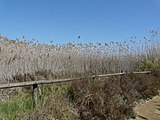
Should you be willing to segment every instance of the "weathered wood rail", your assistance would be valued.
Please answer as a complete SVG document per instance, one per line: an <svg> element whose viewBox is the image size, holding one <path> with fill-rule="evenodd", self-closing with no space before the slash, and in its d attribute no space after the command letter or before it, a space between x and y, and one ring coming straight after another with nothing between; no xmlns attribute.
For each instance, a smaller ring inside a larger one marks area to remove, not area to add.
<svg viewBox="0 0 160 120"><path fill-rule="evenodd" d="M58 83L67 82L79 80L85 79L86 77L82 77L80 78L72 78L64 79L48 80L39 80L26 82L12 83L0 84L0 89L5 89L19 87L32 86L32 100L33 108L35 107L37 102L38 96L37 97L38 93L37 94L38 90L38 85L41 84L47 84ZM128 74L129 73L124 72L122 73L115 73L111 74L95 75L91 76L87 77L87 78L91 78L104 77L116 76ZM134 74L147 74L151 72L149 71L145 71L141 72L131 72Z"/></svg>
<svg viewBox="0 0 160 120"><path fill-rule="evenodd" d="M85 76L84 78L82 77L80 78L73 78L63 79L49 80L42 80L32 81L26 82L12 83L0 84L0 89L4 89L18 87L31 86L37 84L37 85L40 84L46 84L57 83L68 82L72 81L81 80L85 78L86 78ZM89 76L88 78L104 77L115 76L122 75L127 74L129 74L124 72L122 73L117 73L109 74L97 75ZM151 72L149 71L145 71L141 72L133 72L133 74L146 74Z"/></svg>

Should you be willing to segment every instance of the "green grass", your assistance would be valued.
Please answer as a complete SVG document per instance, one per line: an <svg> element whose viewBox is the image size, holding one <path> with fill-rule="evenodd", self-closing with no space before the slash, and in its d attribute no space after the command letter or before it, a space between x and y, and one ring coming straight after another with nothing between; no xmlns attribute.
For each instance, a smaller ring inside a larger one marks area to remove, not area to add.
<svg viewBox="0 0 160 120"><path fill-rule="evenodd" d="M14 98L8 101L2 102L0 104L0 116L2 116L2 118L6 118L10 120L15 120L19 114L24 114L22 113L29 112L31 110L32 106L31 96L27 94L17 94Z"/></svg>
<svg viewBox="0 0 160 120"><path fill-rule="evenodd" d="M12 101L14 102L0 103L0 112L2 115L9 116L10 119L15 119L20 107L16 101Z"/></svg>
<svg viewBox="0 0 160 120"><path fill-rule="evenodd" d="M44 85L40 85L40 92L37 105L36 106L33 110L32 105L32 99L31 92L27 87L25 88L21 88L21 89L14 97L14 98L7 100L9 101L1 102L0 105L0 120L1 118L1 117L7 120L26 119L36 119L38 118L45 119L47 118L42 118L46 115L52 115L48 117L50 118L65 119L67 118L67 120L74 120L72 113L69 111L70 107L69 108L67 96L68 88L70 87L70 83L66 83L64 84L58 84Z"/></svg>
<svg viewBox="0 0 160 120"><path fill-rule="evenodd" d="M157 60L157 61L153 59L146 59L146 60L140 63L138 70L144 71L145 70L155 70L160 68L160 60Z"/></svg>

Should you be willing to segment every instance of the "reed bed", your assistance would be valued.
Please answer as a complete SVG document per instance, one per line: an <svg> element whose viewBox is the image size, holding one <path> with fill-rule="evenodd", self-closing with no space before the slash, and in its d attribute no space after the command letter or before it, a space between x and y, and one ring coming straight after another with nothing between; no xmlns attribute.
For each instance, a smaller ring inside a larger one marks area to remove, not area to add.
<svg viewBox="0 0 160 120"><path fill-rule="evenodd" d="M11 40L5 37L0 36L0 68L1 66L0 75L0 83L18 82L25 81L29 81L33 80L33 76L38 76L36 77L51 79L69 77L75 77L91 75L96 74L101 74L117 72L128 71L139 71L152 68L158 66L160 57L160 47L158 37L158 33L155 31L150 31L150 37L144 37L144 39L140 41L133 37L128 40L124 40L124 42L117 42L113 41L108 43L103 43L105 44L99 43L95 44L91 43L85 44L72 42L64 45L44 44L40 44L33 41L26 41L24 36L23 40Z"/></svg>
<svg viewBox="0 0 160 120"><path fill-rule="evenodd" d="M0 35L0 84L7 83L29 81L35 80L35 76L37 79L53 79L68 78L81 77L85 78L81 81L67 83L46 85L39 85L40 94L38 103L36 108L32 111L31 92L30 87L8 89L0 90L1 97L0 98L1 103L0 106L0 119L42 119L83 120L87 120L91 119L98 120L106 120L104 119L112 120L133 118L136 116L133 109L137 100L150 98L159 93L156 91L160 89L160 45L157 31L152 30L150 33L141 40L135 37L120 42L112 41L108 43L87 43L89 44L71 42L63 45L46 44L39 44L38 42L25 40L24 36L22 40L11 40ZM130 74L106 78L96 78L92 81L88 76L101 74L114 73L117 72L130 72ZM151 70L152 72L147 75L136 75L132 74L132 71L143 71L145 70Z"/></svg>

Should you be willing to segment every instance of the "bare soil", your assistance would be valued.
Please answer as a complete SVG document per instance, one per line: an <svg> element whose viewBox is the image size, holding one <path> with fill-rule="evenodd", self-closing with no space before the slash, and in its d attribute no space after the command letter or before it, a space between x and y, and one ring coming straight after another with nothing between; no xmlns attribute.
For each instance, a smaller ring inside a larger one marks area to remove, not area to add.
<svg viewBox="0 0 160 120"><path fill-rule="evenodd" d="M160 96L158 95L149 100L145 101L143 101L135 107L135 111L137 115L136 120L160 120Z"/></svg>

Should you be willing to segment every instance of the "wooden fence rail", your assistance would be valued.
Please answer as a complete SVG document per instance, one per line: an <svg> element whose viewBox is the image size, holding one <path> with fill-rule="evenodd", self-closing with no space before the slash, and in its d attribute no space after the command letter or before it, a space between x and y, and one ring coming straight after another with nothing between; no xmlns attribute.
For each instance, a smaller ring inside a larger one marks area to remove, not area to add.
<svg viewBox="0 0 160 120"><path fill-rule="evenodd" d="M81 80L85 78L81 77L82 78L72 78L64 79L50 80L42 80L32 81L26 82L12 83L0 84L0 89L12 88L17 87L31 86L37 84L46 84L57 83L68 82L72 81ZM117 73L109 74L97 75L89 76L88 78L103 77L105 77L114 76L128 74L126 73L122 72L124 73ZM149 71L145 71L141 72L133 72L133 74L146 74L151 72Z"/></svg>
<svg viewBox="0 0 160 120"><path fill-rule="evenodd" d="M80 78L72 78L64 79L48 80L39 80L26 82L12 83L0 84L0 89L4 89L11 88L19 87L32 86L32 99L33 109L36 105L38 96L37 97L38 93L37 94L38 90L38 85L41 84L45 84L58 83L67 82L79 80L85 79L86 77L82 77ZM116 73L110 74L96 75L90 76L86 78L91 78L102 77L117 76L127 74L129 74L124 72L122 73ZM151 72L149 71L145 71L141 72L131 72L134 74L146 74Z"/></svg>

